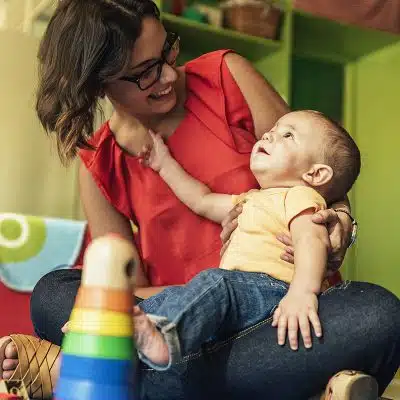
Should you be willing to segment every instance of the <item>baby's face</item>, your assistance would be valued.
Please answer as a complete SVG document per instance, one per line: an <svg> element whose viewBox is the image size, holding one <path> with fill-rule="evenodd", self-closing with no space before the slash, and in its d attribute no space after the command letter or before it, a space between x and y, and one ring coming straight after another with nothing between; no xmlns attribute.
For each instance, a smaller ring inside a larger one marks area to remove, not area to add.
<svg viewBox="0 0 400 400"><path fill-rule="evenodd" d="M326 125L321 117L305 111L298 111L289 113L279 119L276 125L268 132L263 135L262 139L255 144L251 155L250 164L251 169L262 188L275 187L291 187L302 183L302 175L310 169L312 165L322 158L323 140L323 133L326 129Z"/></svg>

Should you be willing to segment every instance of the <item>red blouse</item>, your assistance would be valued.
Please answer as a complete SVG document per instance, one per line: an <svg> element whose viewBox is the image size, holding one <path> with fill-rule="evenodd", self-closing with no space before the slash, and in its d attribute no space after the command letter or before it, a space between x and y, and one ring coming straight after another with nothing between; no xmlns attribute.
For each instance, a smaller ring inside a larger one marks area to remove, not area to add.
<svg viewBox="0 0 400 400"><path fill-rule="evenodd" d="M155 286L185 283L202 270L219 265L220 238L221 226L196 215L180 202L158 174L139 163L137 158L126 153L118 145L107 122L95 134L92 143L97 150L80 150L80 156L106 198L121 213L138 224L140 230L135 239L151 284ZM187 93L185 118L168 140L170 152L189 174L203 182L214 192L237 194L259 187L249 168L249 156L255 140L252 116L243 96L224 61L224 55L230 50L223 50L206 54L185 65Z"/></svg>

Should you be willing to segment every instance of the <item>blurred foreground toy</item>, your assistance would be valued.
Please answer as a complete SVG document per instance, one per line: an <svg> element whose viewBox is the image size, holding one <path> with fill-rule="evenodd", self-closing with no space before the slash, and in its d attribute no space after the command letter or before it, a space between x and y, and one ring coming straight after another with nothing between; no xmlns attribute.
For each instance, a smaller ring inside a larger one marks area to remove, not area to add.
<svg viewBox="0 0 400 400"><path fill-rule="evenodd" d="M24 384L21 380L0 380L0 400L29 400L28 394Z"/></svg>
<svg viewBox="0 0 400 400"><path fill-rule="evenodd" d="M135 400L135 358L134 353L132 312L133 306L133 280L134 250L129 242L115 235L109 235L92 241L85 254L82 281L70 319L68 332L63 339L60 376L56 389L55 399L60 400Z"/></svg>

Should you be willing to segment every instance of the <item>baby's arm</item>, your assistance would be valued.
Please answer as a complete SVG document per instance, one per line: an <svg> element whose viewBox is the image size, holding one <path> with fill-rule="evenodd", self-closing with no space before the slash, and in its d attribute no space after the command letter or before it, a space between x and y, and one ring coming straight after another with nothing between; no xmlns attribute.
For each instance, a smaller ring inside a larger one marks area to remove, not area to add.
<svg viewBox="0 0 400 400"><path fill-rule="evenodd" d="M195 213L218 223L221 223L233 206L232 195L212 193L208 187L188 174L171 155L161 136L150 132L153 139L153 147L150 149L146 149L139 155L143 158L143 163L151 167L154 171L158 172L160 176L167 184L179 199Z"/></svg>
<svg viewBox="0 0 400 400"><path fill-rule="evenodd" d="M328 232L325 226L314 224L311 219L314 212L313 208L304 211L292 220L290 226L290 232L293 240L295 259L295 273L287 294L282 300L274 314L273 326L278 326L278 344L284 344L287 330L290 345L293 350L298 349L298 332L299 328L306 348L312 347L310 328L311 323L317 337L322 336L322 330L318 315L318 301L317 296L320 292L322 282L326 273L327 258L330 245Z"/></svg>
<svg viewBox="0 0 400 400"><path fill-rule="evenodd" d="M312 216L315 211L310 209L305 211L293 219L290 225L290 232L293 239L295 258L295 272L292 282L290 286L291 290L312 292L316 295L320 293L321 287L326 271L327 260L330 244L327 228L323 225L317 225L312 222Z"/></svg>

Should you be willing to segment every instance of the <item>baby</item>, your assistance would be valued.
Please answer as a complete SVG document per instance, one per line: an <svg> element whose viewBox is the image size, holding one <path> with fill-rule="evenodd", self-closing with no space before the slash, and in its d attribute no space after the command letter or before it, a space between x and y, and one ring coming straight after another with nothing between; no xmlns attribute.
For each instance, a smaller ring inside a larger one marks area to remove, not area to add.
<svg viewBox="0 0 400 400"><path fill-rule="evenodd" d="M318 314L318 296L323 288L330 242L326 227L314 223L310 220L314 213L343 198L357 179L360 169L360 153L351 136L341 127L320 113L313 111L299 111L286 114L254 145L250 159L250 167L261 188L239 195L212 193L208 187L187 174L172 156L160 136L152 133L154 147L142 151L142 162L157 172L181 201L197 214L220 223L235 204L242 204L243 210L238 219L238 225L222 258L219 269L210 269L200 273L184 286L168 288L156 296L142 302L135 310L135 333L140 358L152 368L163 370L180 361L182 357L199 350L201 345L212 339L225 338L273 315L272 325L278 327L278 343L283 346L287 335L292 349L298 349L298 331L302 335L305 348L311 348L311 325L317 337L323 336ZM284 246L275 237L280 232L290 233L295 251L294 266L279 258Z"/></svg>

